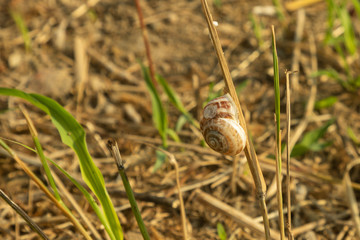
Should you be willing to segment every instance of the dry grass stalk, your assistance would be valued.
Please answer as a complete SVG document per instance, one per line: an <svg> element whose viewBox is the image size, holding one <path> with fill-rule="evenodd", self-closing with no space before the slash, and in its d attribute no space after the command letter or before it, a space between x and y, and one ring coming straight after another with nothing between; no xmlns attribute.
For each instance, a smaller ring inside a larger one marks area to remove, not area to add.
<svg viewBox="0 0 360 240"><path fill-rule="evenodd" d="M157 82L155 78L155 69L152 58L150 47L150 43L149 43L147 31L145 26L144 19L139 1L140 0L134 0L135 2L138 15L142 34L146 52L147 59L148 59L150 75L152 81L155 86L157 86Z"/></svg>
<svg viewBox="0 0 360 240"><path fill-rule="evenodd" d="M347 167L346 172L343 179L344 189L346 189L346 193L349 206L354 223L355 228L358 236L359 239L360 237L360 225L359 210L358 205L353 188L352 189L350 175L349 173L352 167L356 165L360 164L360 159L359 159L352 161Z"/></svg>
<svg viewBox="0 0 360 240"><path fill-rule="evenodd" d="M57 175L55 172L52 172L53 177L55 181L61 192L72 205L74 208L78 213L81 218L88 227L91 232L95 238L96 239L100 239L102 238L100 234L96 229L94 225L93 225L91 221L86 215L84 211L77 201L73 196L67 189L63 182L62 181Z"/></svg>
<svg viewBox="0 0 360 240"><path fill-rule="evenodd" d="M224 56L219 38L217 32L213 23L212 15L211 14L206 0L201 0L205 16L208 26L211 37L212 42L214 46L224 78L225 82L225 87L224 92L230 94L234 101L238 110L239 114L239 118L240 124L243 128L248 136L247 129L245 119L242 110L231 76L227 63ZM260 166L257 158L256 153L251 140L247 136L247 141L246 146L244 150L255 184L258 201L259 201L264 222L265 233L266 239L270 239L270 229L269 222L267 214L267 209L265 200L266 194L266 186Z"/></svg>
<svg viewBox="0 0 360 240"><path fill-rule="evenodd" d="M88 84L88 78L89 72L88 74L89 66L89 59L86 51L87 45L87 43L85 39L81 37L77 36L75 38L74 50L75 54L75 72L77 83L77 98L76 115L79 120L81 116L81 114L80 116L81 110L82 102L84 98L85 89L87 84Z"/></svg>
<svg viewBox="0 0 360 240"><path fill-rule="evenodd" d="M185 208L183 199L182 194L180 182L179 171L179 167L175 157L174 156L174 155L160 148L157 148L157 150L164 152L169 158L171 164L174 165L175 169L176 179L176 184L178 195L180 205L181 219L182 220L183 236L184 240L186 240L190 239L188 235L187 225Z"/></svg>
<svg viewBox="0 0 360 240"><path fill-rule="evenodd" d="M20 160L21 162L21 166L23 169L38 186L55 204L63 213L66 217L67 216L77 229L83 234L86 239L91 239L90 235L87 232L77 219L72 215L66 207L62 205L60 201L58 201L55 197L46 187L36 175L28 168L26 164L19 159L17 160L17 156L14 152L12 156L20 165ZM29 128L31 134L33 138L38 137L38 133L26 109L21 105L20 104L20 109L22 112L25 118ZM85 216L84 213L83 216Z"/></svg>
<svg viewBox="0 0 360 240"><path fill-rule="evenodd" d="M28 166L27 164L22 161L12 149L8 148L6 148L6 150L9 154L20 166L24 171L36 184L46 195L55 205L56 207L60 209L62 213L66 216L83 235L86 239L91 240L91 238L86 231L77 221L57 200L41 181L32 171Z"/></svg>
<svg viewBox="0 0 360 240"><path fill-rule="evenodd" d="M287 117L286 124L287 129L286 140L286 145L287 149L286 154L286 178L287 200L287 211L288 209L287 216L287 221L288 239L293 239L293 237L291 229L291 202L290 181L290 155L291 151L290 146L290 133L291 119L290 96L291 94L290 89L290 85L289 76L291 73L290 71L286 71L286 119Z"/></svg>
<svg viewBox="0 0 360 240"><path fill-rule="evenodd" d="M0 197L10 206L27 222L31 229L37 233L43 239L47 240L49 239L39 226L33 221L21 207L14 202L0 189ZM17 221L17 214L15 217L15 227L16 239L20 239L18 219Z"/></svg>
<svg viewBox="0 0 360 240"><path fill-rule="evenodd" d="M150 143L142 142L142 143L147 145L157 150L162 152L168 156L169 157L169 161L175 168L176 182L176 186L179 200L181 217L182 222L183 234L184 240L192 239L187 235L189 235L188 233L186 215L183 198L182 193L183 192L187 191L186 189L182 189L180 183L179 171L179 167L177 162L175 156L169 152ZM198 187L199 186L195 187L198 188Z"/></svg>
<svg viewBox="0 0 360 240"><path fill-rule="evenodd" d="M261 234L265 234L265 231L263 227L260 223L256 222L255 219L234 208L227 204L226 204L212 196L198 189L197 191L196 189L196 199L203 203L220 212L230 217L240 224L241 225L250 229L256 233ZM274 230L271 229L271 238L269 239L276 239L276 240L280 239L280 234L278 231Z"/></svg>

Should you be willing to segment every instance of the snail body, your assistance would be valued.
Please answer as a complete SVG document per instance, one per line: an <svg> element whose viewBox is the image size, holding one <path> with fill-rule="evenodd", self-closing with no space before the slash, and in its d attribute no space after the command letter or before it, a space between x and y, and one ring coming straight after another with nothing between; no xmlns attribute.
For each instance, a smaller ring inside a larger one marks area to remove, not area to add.
<svg viewBox="0 0 360 240"><path fill-rule="evenodd" d="M246 134L243 128L239 125L238 114L237 109L233 100L229 94L227 94L220 97L214 99L208 103L205 107L203 111L203 117L200 123L200 128L206 142L212 149L225 155L231 155L233 156L238 154L245 148L246 142Z"/></svg>

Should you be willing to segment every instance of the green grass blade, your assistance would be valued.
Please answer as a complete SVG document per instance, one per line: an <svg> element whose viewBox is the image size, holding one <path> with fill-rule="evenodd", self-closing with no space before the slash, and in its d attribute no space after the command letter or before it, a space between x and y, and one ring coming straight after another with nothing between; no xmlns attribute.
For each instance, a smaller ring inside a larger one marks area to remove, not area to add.
<svg viewBox="0 0 360 240"><path fill-rule="evenodd" d="M227 240L227 236L224 226L220 223L217 224L217 229L218 235L220 240Z"/></svg>
<svg viewBox="0 0 360 240"><path fill-rule="evenodd" d="M122 168L123 169L119 169L119 173L122 179L127 196L131 205L132 211L135 217L138 224L139 229L142 234L144 240L150 240L150 237L143 221L138 207L131 187L124 169Z"/></svg>
<svg viewBox="0 0 360 240"><path fill-rule="evenodd" d="M162 76L158 75L156 76L157 80L163 88L169 99L172 104L184 115L191 124L199 129L200 128L199 124L191 115L185 108L180 99L176 93L173 89Z"/></svg>
<svg viewBox="0 0 360 240"><path fill-rule="evenodd" d="M354 6L354 8L356 12L359 19L360 19L360 1L358 0L352 0L352 2Z"/></svg>
<svg viewBox="0 0 360 240"><path fill-rule="evenodd" d="M158 75L156 76L157 80L163 88L169 99L179 111L183 113L183 112L187 112L185 108L179 98L175 92L170 86L167 82L162 76Z"/></svg>
<svg viewBox="0 0 360 240"><path fill-rule="evenodd" d="M331 144L331 142L321 143L318 142L324 135L329 127L335 122L335 119L332 119L319 128L308 132L306 133L300 142L295 145L292 151L291 156L293 157L300 156L311 150L312 151L319 151L323 149Z"/></svg>
<svg viewBox="0 0 360 240"><path fill-rule="evenodd" d="M356 53L357 48L356 43L356 39L352 23L347 9L344 5L340 10L339 8L339 15L342 25L344 29L344 40L346 48L352 56L353 55Z"/></svg>
<svg viewBox="0 0 360 240"><path fill-rule="evenodd" d="M174 141L179 143L181 142L180 138L176 132L172 129L168 128L170 129L167 129L167 133Z"/></svg>
<svg viewBox="0 0 360 240"><path fill-rule="evenodd" d="M274 81L275 108L276 128L276 167L276 172L277 194L278 203L279 219L279 225L281 236L281 240L285 239L284 227L283 206L282 194L281 177L282 162L281 155L281 143L280 120L280 95L279 76L279 72L278 59L276 47L275 30L273 25L272 27L272 41L273 59Z"/></svg>
<svg viewBox="0 0 360 240"><path fill-rule="evenodd" d="M356 145L360 145L360 138L356 136L356 135L352 129L351 127L347 127L347 133L350 138Z"/></svg>
<svg viewBox="0 0 360 240"><path fill-rule="evenodd" d="M33 141L35 145L36 151L40 159L46 175L48 179L50 185L53 190L55 198L68 210L69 210L62 200L59 193L53 177L49 166L47 162L41 145L39 140L37 136L33 136Z"/></svg>
<svg viewBox="0 0 360 240"><path fill-rule="evenodd" d="M315 103L315 109L319 110L320 109L327 108L333 106L337 101L338 100L337 97L333 96L331 96L320 100Z"/></svg>
<svg viewBox="0 0 360 240"><path fill-rule="evenodd" d="M276 47L276 43L273 35L272 41L273 57L273 61L274 79L274 83L275 103L275 112L276 122L277 142L278 142L280 130L280 95L279 76L279 70L277 52Z"/></svg>
<svg viewBox="0 0 360 240"><path fill-rule="evenodd" d="M263 46L264 42L262 36L262 27L260 22L258 18L255 14L252 13L250 16L250 21L251 19L253 31L258 42L258 47L261 48Z"/></svg>
<svg viewBox="0 0 360 240"><path fill-rule="evenodd" d="M15 22L21 33L23 38L26 51L29 51L31 48L31 41L30 37L28 33L28 29L23 18L19 12L15 11L10 11L10 13L12 17Z"/></svg>
<svg viewBox="0 0 360 240"><path fill-rule="evenodd" d="M49 161L71 181L83 194L94 211L104 226L107 232L111 234L111 239L115 239L115 236L112 235L112 232L105 218L104 214L96 203L96 202L90 193L75 179L65 170L54 161L52 159L45 157L47 161ZM38 151L22 143L8 139L7 139L0 137L0 141L5 140L13 143L23 147L35 153Z"/></svg>
<svg viewBox="0 0 360 240"><path fill-rule="evenodd" d="M332 31L334 24L336 12L335 9L335 5L334 0L327 0L327 12L328 10L327 17L327 25L328 25L324 42L327 43L331 42L333 40Z"/></svg>
<svg viewBox="0 0 360 240"><path fill-rule="evenodd" d="M162 139L164 148L165 147L167 147L167 137L166 133L168 126L167 115L161 101L157 91L151 79L148 69L141 63L140 64L144 79L145 79L146 85L150 94L152 103L152 116L153 122L159 133Z"/></svg>
<svg viewBox="0 0 360 240"><path fill-rule="evenodd" d="M272 2L275 7L278 19L281 21L283 21L285 18L283 5L282 7L282 1L278 0L272 0Z"/></svg>
<svg viewBox="0 0 360 240"><path fill-rule="evenodd" d="M104 184L104 180L99 169L95 165L88 151L85 139L85 131L72 115L68 112L60 105L55 101L42 95L34 94L28 94L19 90L4 88L0 88L0 95L14 96L22 98L28 101L48 114L59 133L64 144L65 144L72 148L76 153L79 159L82 176L84 180L97 197L100 202L106 217L106 220L111 227L112 234L108 235L114 235L116 239L123 239L123 235L121 226L113 205Z"/></svg>
<svg viewBox="0 0 360 240"><path fill-rule="evenodd" d="M105 229L109 235L111 239L116 239L106 218L100 207L97 205L95 200L87 190L75 179L61 167L54 161L48 158L46 159L51 162L57 168L77 187L83 194L94 211L103 225Z"/></svg>

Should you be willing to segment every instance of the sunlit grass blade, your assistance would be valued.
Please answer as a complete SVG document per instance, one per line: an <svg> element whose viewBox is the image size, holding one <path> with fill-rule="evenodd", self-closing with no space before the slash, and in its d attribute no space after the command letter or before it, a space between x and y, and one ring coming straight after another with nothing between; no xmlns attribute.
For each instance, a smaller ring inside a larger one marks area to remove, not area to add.
<svg viewBox="0 0 360 240"><path fill-rule="evenodd" d="M20 105L20 108L28 124L31 135L36 149L36 153L37 153L39 157L45 172L45 174L54 193L55 198L67 209L67 207L63 202L61 198L54 180L49 166L44 155L42 147L38 138L38 134L35 127L32 122L25 108Z"/></svg>
<svg viewBox="0 0 360 240"><path fill-rule="evenodd" d="M4 88L0 88L0 95L13 96L23 98L42 110L50 116L52 121L59 133L63 142L74 150L79 159L80 167L83 179L96 196L100 202L105 215L107 223L111 226L112 236L116 237L113 239L123 239L123 234L121 226L113 205L106 189L103 177L100 171L94 163L88 151L85 138L85 131L72 115L68 112L60 105L56 101L44 96L36 94L28 94L19 90Z"/></svg>

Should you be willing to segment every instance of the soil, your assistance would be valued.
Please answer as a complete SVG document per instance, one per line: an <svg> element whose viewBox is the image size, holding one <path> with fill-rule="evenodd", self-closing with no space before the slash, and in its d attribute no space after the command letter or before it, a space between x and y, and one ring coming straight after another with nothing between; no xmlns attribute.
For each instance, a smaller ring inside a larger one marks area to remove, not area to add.
<svg viewBox="0 0 360 240"><path fill-rule="evenodd" d="M116 208L126 240L142 239L114 162L105 145L109 138L115 138L126 163L126 171L151 239L184 239L176 184L175 168L169 159L155 172L156 148L162 145L161 137L153 124L151 98L142 75L139 61L149 66L135 1L116 1L112 0L88 1L88 7L80 0L45 1L3 0L0 6L0 86L48 96L56 100L78 120L86 131L89 151L104 177L111 198ZM270 1L261 0L245 1L222 0L220 6L214 1L209 1L214 20L218 22L217 29L234 83L238 88L238 94L267 185L267 202L271 229L279 231L275 176L275 141L273 61L271 43L271 25L275 26L280 75L281 119L282 138L285 146L286 121L285 69L296 72L291 77L291 137L299 143L306 134L323 126L329 121L334 121L319 140L311 144L312 149L299 156L291 158L291 175L292 231L296 239L357 239L356 225L349 202L344 176L350 163L359 159L360 123L360 88L349 89L326 75L316 76L312 74L320 70L333 69L345 81L350 80L343 61L334 47L324 42L328 28L327 1L314 1L303 8L291 5L292 1L283 1L285 16L284 21L278 17ZM263 224L255 187L244 153L235 157L223 156L205 146L199 129L186 122L177 132L181 142L175 142L169 137L167 151L175 156L180 172L180 180L186 213L186 224L191 239L219 239L218 224L224 226L228 239L262 239L263 235L252 226ZM209 34L200 1L181 0L159 1L140 1L156 73L164 77L191 115L200 120L204 103L211 98L221 95L224 86L222 74ZM0 188L30 216L51 239L83 239L82 235L31 180L18 164L1 149L0 154ZM1 96L0 101L1 111L0 120L1 136L34 148L28 126L19 107L20 103L26 108L37 130L46 156L54 160L83 184L78 161L74 152L62 143L59 135L48 116L30 104L20 99ZM39 239L27 224L4 201L0 201L0 239ZM78 216L68 200L68 194L73 196L102 239L108 239L105 230L84 197L70 181L54 168L69 193L61 191L66 204ZM46 177L37 156L29 150L15 143L7 142L23 161L46 183ZM163 88L158 84L156 88L168 113L169 128L176 129L183 116L169 100ZM346 54L351 76L360 77L359 50L354 55ZM349 173L355 190L355 197L359 199L359 167L354 166ZM314 108L314 102L329 97L336 97L336 103L326 108ZM359 36L360 18L349 5L357 40ZM28 31L23 34L15 21L19 15ZM261 41L256 36L252 19L260 26ZM334 33L343 34L341 24L335 20ZM239 211L251 219L250 223L235 216ZM283 182L283 196L286 201L285 176ZM224 210L224 206L233 208L229 214ZM221 202L221 209L215 206L216 200ZM283 173L286 167L284 154Z"/></svg>

